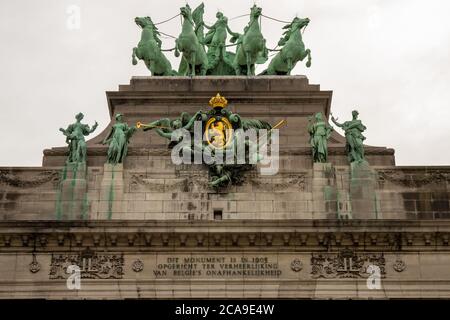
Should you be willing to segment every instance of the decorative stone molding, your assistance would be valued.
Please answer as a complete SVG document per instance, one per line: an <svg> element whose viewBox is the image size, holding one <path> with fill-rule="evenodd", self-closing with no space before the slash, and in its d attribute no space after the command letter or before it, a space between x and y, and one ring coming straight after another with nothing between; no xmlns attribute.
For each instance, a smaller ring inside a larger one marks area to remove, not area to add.
<svg viewBox="0 0 450 320"><path fill-rule="evenodd" d="M420 174L414 174L414 172L406 172L400 168L395 170L378 170L378 178L381 183L388 181L404 187L411 188L419 188L427 185L433 183L437 183L446 182L450 181L450 172L446 171L437 170L433 171L427 171L426 173L420 172Z"/></svg>
<svg viewBox="0 0 450 320"><path fill-rule="evenodd" d="M150 149L130 146L127 151L128 156L166 156L170 157L171 151L165 146L155 145L155 147ZM311 147L284 147L280 146L280 150L279 154L282 156L286 155L290 156L294 155L307 156L311 155ZM394 149L381 147L365 147L365 154L369 155L394 155ZM87 156L106 156L108 148L103 146L100 144L96 144L93 146L89 146L87 152ZM67 147L56 147L58 148L46 149L44 151L44 156L68 156L68 151ZM336 144L342 143L342 147L337 147L329 146L329 155L333 155L346 156L345 143L340 141L336 141L332 136L329 141L335 140Z"/></svg>
<svg viewBox="0 0 450 320"><path fill-rule="evenodd" d="M415 250L416 247L426 251L441 250L449 251L448 241L450 232L450 221L435 220L427 221L366 221L300 220L278 221L269 220L259 221L245 221L245 228L241 228L243 221L223 220L219 223L213 220L201 220L199 221L171 221L173 228L167 228L168 222L162 221L40 221L0 221L0 250L16 251L34 244L38 250L49 252L59 252L73 248L100 247L109 249L114 246L116 251L132 251L151 250L183 243L187 247L196 247L200 250L205 250L210 246L223 246L263 247L270 244L274 247L299 248L313 251L332 250L348 247L360 250L391 252ZM11 233L11 225L16 225L16 231ZM431 239L427 246L425 239ZM197 246L200 242L204 246ZM397 232L392 230L402 230Z"/></svg>
<svg viewBox="0 0 450 320"><path fill-rule="evenodd" d="M139 259L135 260L132 264L132 270L135 272L140 272L142 271L144 267L144 263Z"/></svg>
<svg viewBox="0 0 450 320"><path fill-rule="evenodd" d="M36 255L33 252L32 258L33 256L32 261L29 265L29 269L31 273L37 273L41 268L41 267L38 261L37 263Z"/></svg>
<svg viewBox="0 0 450 320"><path fill-rule="evenodd" d="M303 264L300 259L295 259L291 262L290 266L291 268L294 272L298 272L302 270L303 268Z"/></svg>
<svg viewBox="0 0 450 320"><path fill-rule="evenodd" d="M403 272L406 268L406 263L402 260L399 258L397 258L397 259L393 265L393 269L397 272Z"/></svg>
<svg viewBox="0 0 450 320"><path fill-rule="evenodd" d="M60 173L57 171L45 170L47 171L41 171L36 174L32 171L26 171L27 180L11 170L0 170L0 183L16 188L34 188L50 182L56 187L58 185L60 178Z"/></svg>
<svg viewBox="0 0 450 320"><path fill-rule="evenodd" d="M380 268L381 276L385 275L385 260L382 253L358 253L351 250L343 250L338 253L312 253L311 262L312 269L311 274L312 278L316 279L319 278L324 278L328 279L333 278L364 278L370 276L367 272L367 267L372 264L377 266Z"/></svg>
<svg viewBox="0 0 450 320"><path fill-rule="evenodd" d="M81 274L81 278L90 279L107 279L111 278L116 279L121 279L124 273L123 267L124 265L124 261L123 254L96 254L88 248L80 253L68 253L52 254L50 268L49 279L64 279L68 277L67 268L70 265L76 265L80 267Z"/></svg>
<svg viewBox="0 0 450 320"><path fill-rule="evenodd" d="M136 173L131 175L130 184L132 186L136 186L140 185L146 187L144 188L150 191L161 192L168 192L178 190L182 190L185 192L192 192L194 189L196 187L202 190L208 190L208 176L206 171L204 174L195 174L191 176L186 176L179 179L174 179L174 183L169 183L170 179L167 179L166 183L161 182L157 179L148 179L146 173Z"/></svg>
<svg viewBox="0 0 450 320"><path fill-rule="evenodd" d="M281 174L279 179L282 182L275 182L270 179L261 178L255 177L249 177L249 183L254 186L261 190L274 191L281 191L290 187L297 187L299 191L305 191L306 185L306 174L290 174L286 176L282 175Z"/></svg>

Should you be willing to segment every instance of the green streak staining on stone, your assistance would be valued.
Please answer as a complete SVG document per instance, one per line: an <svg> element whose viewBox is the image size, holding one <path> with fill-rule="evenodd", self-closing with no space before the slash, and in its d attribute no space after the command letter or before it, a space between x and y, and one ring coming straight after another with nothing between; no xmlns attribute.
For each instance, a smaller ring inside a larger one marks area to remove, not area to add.
<svg viewBox="0 0 450 320"><path fill-rule="evenodd" d="M114 198L114 176L115 170L114 172L115 167L113 164L112 169L111 178L111 182L109 190L108 199L108 219L109 221L112 217L112 210Z"/></svg>
<svg viewBox="0 0 450 320"><path fill-rule="evenodd" d="M56 216L57 220L68 219L77 219L80 217L86 217L87 211L87 187L85 178L86 176L86 167L85 163L66 163L62 170L61 175L62 178L59 185L57 194L56 205Z"/></svg>

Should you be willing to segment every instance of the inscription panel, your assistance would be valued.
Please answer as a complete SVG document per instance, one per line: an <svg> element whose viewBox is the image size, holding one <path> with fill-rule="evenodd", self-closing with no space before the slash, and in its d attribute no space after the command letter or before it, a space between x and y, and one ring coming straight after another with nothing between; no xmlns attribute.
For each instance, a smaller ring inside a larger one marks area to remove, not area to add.
<svg viewBox="0 0 450 320"><path fill-rule="evenodd" d="M278 278L282 276L286 273L285 266L280 265L278 257L273 255L225 255L215 254L213 255L173 255L159 256L156 263L150 267L152 275L157 278L183 278L187 277L198 278L257 278Z"/></svg>

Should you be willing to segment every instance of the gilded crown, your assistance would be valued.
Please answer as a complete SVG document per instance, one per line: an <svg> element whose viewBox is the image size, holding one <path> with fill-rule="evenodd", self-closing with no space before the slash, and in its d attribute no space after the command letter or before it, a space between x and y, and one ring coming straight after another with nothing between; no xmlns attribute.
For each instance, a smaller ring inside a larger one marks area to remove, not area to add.
<svg viewBox="0 0 450 320"><path fill-rule="evenodd" d="M217 95L211 98L209 102L209 105L214 108L218 107L223 108L225 108L226 107L228 102L226 98L222 96L218 93L217 94Z"/></svg>

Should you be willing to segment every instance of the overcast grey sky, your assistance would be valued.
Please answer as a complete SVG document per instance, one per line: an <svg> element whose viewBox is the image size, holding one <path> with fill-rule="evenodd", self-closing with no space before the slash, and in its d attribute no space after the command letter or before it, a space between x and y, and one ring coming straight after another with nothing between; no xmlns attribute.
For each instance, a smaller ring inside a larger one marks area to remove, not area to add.
<svg viewBox="0 0 450 320"><path fill-rule="evenodd" d="M311 22L304 34L304 42L312 52L312 66L309 70L300 63L292 74L305 74L313 84L320 84L323 90L333 90L332 113L341 120L349 119L351 110L357 108L363 121L367 126L367 144L392 147L396 149L396 160L399 165L450 164L450 132L448 128L450 113L450 0L256 0L264 14L283 20L290 20L297 14L301 17L309 17ZM187 1L171 0L162 1L144 0L16 0L0 2L0 105L2 110L0 132L0 166L41 166L42 149L64 145L65 139L57 129L72 122L76 113L82 111L87 122L99 121L98 133L109 123L105 90L117 90L119 84L127 84L132 76L149 75L142 61L136 66L131 66L131 51L140 39L140 31L133 21L134 17L150 15L155 22L174 16ZM221 10L229 19L248 12L254 1L244 0L205 0L205 20L213 23L216 11ZM274 47L281 35L283 24L263 19L262 30L270 47ZM70 30L67 26L67 7L77 4L81 10L80 30ZM160 26L160 31L177 36L181 30L179 18ZM230 21L231 29L240 32L248 21L247 17ZM173 48L173 39L162 39L164 48ZM169 53L173 68L178 68L178 60ZM188 1L192 8L202 1Z"/></svg>

